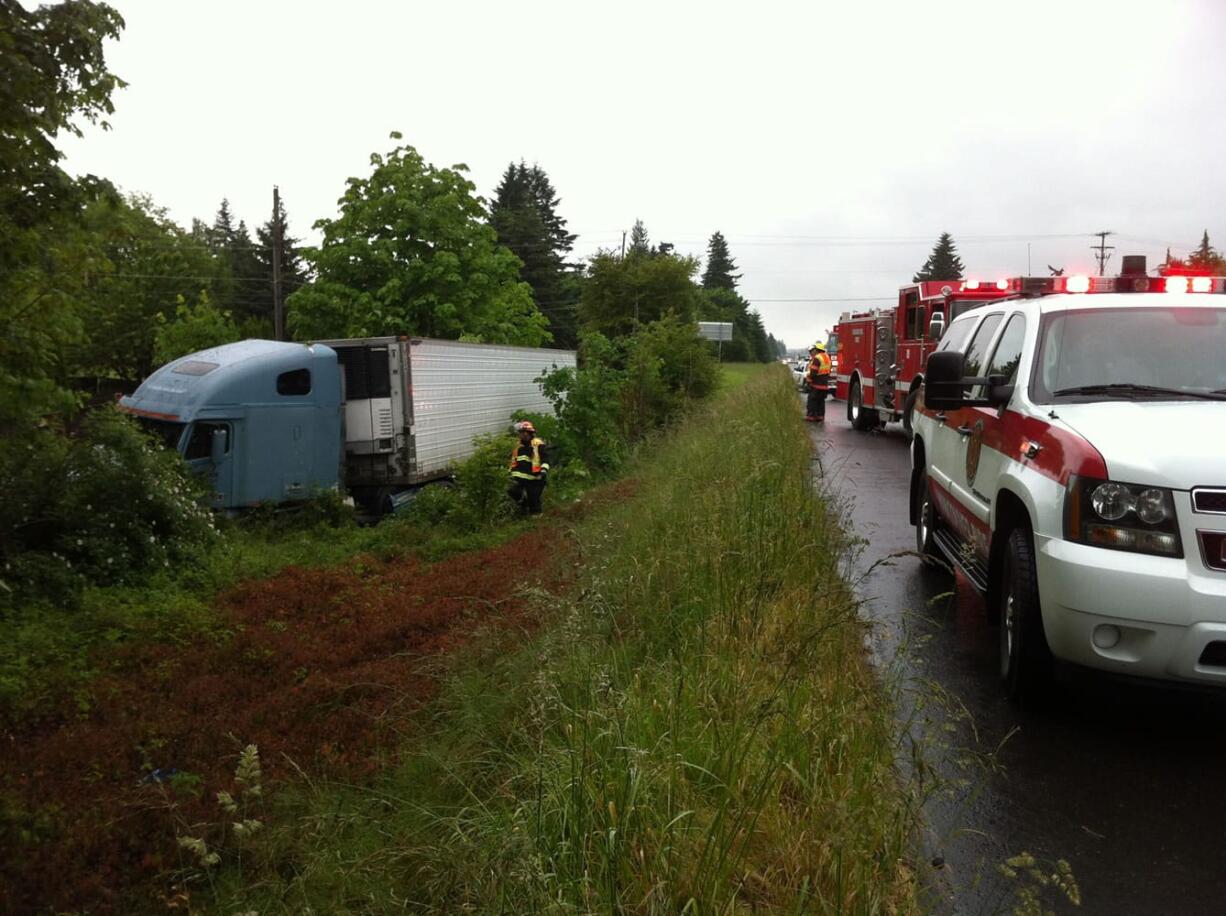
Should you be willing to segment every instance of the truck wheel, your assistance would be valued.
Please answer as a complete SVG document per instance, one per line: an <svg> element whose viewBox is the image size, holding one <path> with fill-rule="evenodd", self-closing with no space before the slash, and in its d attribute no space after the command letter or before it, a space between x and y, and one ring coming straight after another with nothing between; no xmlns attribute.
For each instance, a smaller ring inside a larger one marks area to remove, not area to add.
<svg viewBox="0 0 1226 916"><path fill-rule="evenodd" d="M1016 702L1033 693L1049 680L1052 668L1052 659L1043 629L1032 536L1024 526L1010 531L1004 550L999 596L1000 672L1002 686L1007 697Z"/></svg>
<svg viewBox="0 0 1226 916"><path fill-rule="evenodd" d="M918 399L920 389L917 387L910 392L906 399L902 414L902 424L905 432L909 438L913 436L913 427L912 422L915 406Z"/></svg>
<svg viewBox="0 0 1226 916"><path fill-rule="evenodd" d="M912 498L916 500L916 551L923 557L925 569L947 569L947 563L935 541L935 508L932 501L926 471L921 469L917 478L915 491Z"/></svg>
<svg viewBox="0 0 1226 916"><path fill-rule="evenodd" d="M869 431L877 426L877 416L875 410L866 409L863 404L862 388L859 379L855 379L851 384L848 400L848 416L854 429L861 431Z"/></svg>

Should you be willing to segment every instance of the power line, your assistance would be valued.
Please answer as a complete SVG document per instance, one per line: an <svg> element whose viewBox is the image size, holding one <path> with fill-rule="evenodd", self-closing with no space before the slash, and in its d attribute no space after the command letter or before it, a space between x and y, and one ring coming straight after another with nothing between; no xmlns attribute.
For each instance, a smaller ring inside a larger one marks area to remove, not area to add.
<svg viewBox="0 0 1226 916"><path fill-rule="evenodd" d="M1104 276L1106 263L1112 255L1107 251L1113 251L1115 247L1106 245L1106 238L1115 232L1107 230L1091 233L1099 238L1099 242L1097 246L1092 245L1091 250L1097 250L1096 258L1098 262L1099 274L1100 277Z"/></svg>
<svg viewBox="0 0 1226 916"><path fill-rule="evenodd" d="M816 303L839 302L880 302L887 303L895 301L893 297L837 297L805 298L761 298L745 296L746 301L753 303Z"/></svg>

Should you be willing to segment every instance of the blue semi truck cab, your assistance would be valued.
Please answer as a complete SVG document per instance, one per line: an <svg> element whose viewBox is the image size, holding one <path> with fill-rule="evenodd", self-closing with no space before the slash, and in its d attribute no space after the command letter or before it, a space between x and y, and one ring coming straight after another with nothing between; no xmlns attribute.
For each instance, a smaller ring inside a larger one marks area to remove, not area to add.
<svg viewBox="0 0 1226 916"><path fill-rule="evenodd" d="M119 406L183 456L188 465L210 485L212 507L225 510L304 498L319 490L338 488L342 482L342 376L336 352L328 346L249 340L201 351L174 361L155 371L132 395L121 399Z"/></svg>

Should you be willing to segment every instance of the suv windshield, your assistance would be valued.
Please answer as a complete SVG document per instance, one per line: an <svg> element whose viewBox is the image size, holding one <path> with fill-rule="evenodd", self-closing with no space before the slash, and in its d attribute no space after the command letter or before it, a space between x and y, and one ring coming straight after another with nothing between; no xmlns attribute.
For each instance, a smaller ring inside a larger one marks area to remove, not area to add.
<svg viewBox="0 0 1226 916"><path fill-rule="evenodd" d="M1058 400L1112 400L1226 399L1226 309L1188 308L1142 308L1130 307L1063 312L1047 315L1043 325L1040 349L1032 382L1032 398L1040 403Z"/></svg>

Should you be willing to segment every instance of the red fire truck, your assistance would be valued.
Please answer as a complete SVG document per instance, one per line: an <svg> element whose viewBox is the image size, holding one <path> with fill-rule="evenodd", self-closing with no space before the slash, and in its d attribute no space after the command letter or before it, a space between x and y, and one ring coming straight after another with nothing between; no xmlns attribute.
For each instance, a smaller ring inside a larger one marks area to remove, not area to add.
<svg viewBox="0 0 1226 916"><path fill-rule="evenodd" d="M973 307L1011 294L1008 281L984 282L973 280L922 281L899 289L897 306L856 313L844 312L831 336L838 353L836 396L847 403L847 417L857 430L871 430L886 422L901 420L909 434L911 414L919 389L927 356L935 349L942 329L949 321Z"/></svg>

